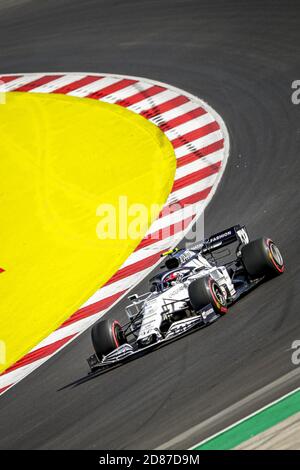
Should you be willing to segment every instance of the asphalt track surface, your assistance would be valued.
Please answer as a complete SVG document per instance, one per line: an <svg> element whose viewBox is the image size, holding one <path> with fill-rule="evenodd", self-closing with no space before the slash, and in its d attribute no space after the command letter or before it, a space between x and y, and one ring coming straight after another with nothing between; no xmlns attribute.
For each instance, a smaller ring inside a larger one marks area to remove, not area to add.
<svg viewBox="0 0 300 470"><path fill-rule="evenodd" d="M300 2L276 1L146 1L33 1L0 11L0 61L2 73L75 71L106 72L143 76L175 85L203 98L221 114L228 128L231 141L230 158L220 186L206 212L205 229L207 235L236 223L246 223L252 237L269 235L279 244L286 259L286 274L260 287L233 307L228 315L208 328L197 332L128 364L88 380L85 359L91 352L90 332L86 333L2 397L0 401L0 448L39 449L100 449L155 448L294 369L291 360L291 343L300 337L299 253L300 107L291 103L291 82L300 78ZM177 448L185 448L298 386L297 380L274 388L226 418L216 420L200 433L177 444ZM121 319L124 302L109 314ZM145 282L139 290L145 290Z"/></svg>

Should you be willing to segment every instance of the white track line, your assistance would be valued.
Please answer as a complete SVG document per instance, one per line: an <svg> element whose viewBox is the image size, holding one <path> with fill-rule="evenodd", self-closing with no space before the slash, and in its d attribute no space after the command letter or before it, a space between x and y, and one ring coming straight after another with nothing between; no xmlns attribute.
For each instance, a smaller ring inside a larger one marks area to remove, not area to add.
<svg viewBox="0 0 300 470"><path fill-rule="evenodd" d="M172 439L157 447L157 450L169 449L189 439L193 438L206 428L221 420L223 420L231 416L236 412L242 409L252 403L254 403L260 398L279 387L282 385L286 385L288 381L292 380L300 377L300 368L296 368L296 369L288 373L237 402L213 416L201 422L182 433ZM192 446L190 449L197 447L204 444L208 441L229 430L245 421L273 405L281 401L296 392L300 390L300 386L292 391L282 396L278 399L257 410L238 421Z"/></svg>
<svg viewBox="0 0 300 470"><path fill-rule="evenodd" d="M192 438L209 426L222 419L225 419L237 411L254 402L259 398L278 387L286 384L289 380L300 377L300 368L298 368L284 375L278 379L244 398L225 409L215 415L196 425L184 432L166 442L157 448L157 450L169 449L187 440ZM284 395L241 419L203 440L193 445L189 450L191 450L202 445L229 430L249 419L261 412L299 391L300 387L299 387Z"/></svg>

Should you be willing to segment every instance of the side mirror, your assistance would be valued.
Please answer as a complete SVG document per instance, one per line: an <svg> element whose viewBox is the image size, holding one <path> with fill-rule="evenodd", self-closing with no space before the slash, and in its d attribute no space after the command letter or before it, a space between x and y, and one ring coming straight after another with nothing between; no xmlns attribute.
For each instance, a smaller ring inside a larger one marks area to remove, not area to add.
<svg viewBox="0 0 300 470"><path fill-rule="evenodd" d="M179 267L180 263L178 259L179 258L171 257L166 260L165 264L168 270L169 269L174 269L178 267Z"/></svg>

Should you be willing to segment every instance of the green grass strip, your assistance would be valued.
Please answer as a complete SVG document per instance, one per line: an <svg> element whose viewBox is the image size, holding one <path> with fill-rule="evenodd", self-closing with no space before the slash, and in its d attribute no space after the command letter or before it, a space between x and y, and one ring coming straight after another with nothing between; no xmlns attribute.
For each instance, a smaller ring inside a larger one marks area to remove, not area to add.
<svg viewBox="0 0 300 470"><path fill-rule="evenodd" d="M295 391L294 393L274 404L260 411L256 414L235 425L231 428L220 433L202 444L200 444L193 448L195 450L226 450L231 449L259 434L300 411L300 391Z"/></svg>

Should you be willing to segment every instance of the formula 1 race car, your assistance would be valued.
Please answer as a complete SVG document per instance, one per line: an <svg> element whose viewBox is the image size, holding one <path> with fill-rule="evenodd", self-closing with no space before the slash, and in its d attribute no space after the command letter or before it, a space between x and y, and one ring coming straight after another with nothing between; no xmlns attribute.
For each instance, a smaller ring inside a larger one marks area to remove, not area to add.
<svg viewBox="0 0 300 470"><path fill-rule="evenodd" d="M163 267L164 271L157 274L150 281L150 291L141 295L134 294L129 297L131 303L125 308L129 321L122 326L117 320L106 319L95 324L92 329L92 341L95 352L87 361L92 371L128 360L130 357L185 333L209 324L226 314L228 307L243 295L263 281L278 275L284 272L284 264L282 256L278 248L271 239L265 238L250 241L245 226L237 225L212 236L186 249L175 248L163 254L166 259ZM235 250L229 250L228 245L235 245ZM227 262L219 263L227 257Z"/></svg>

